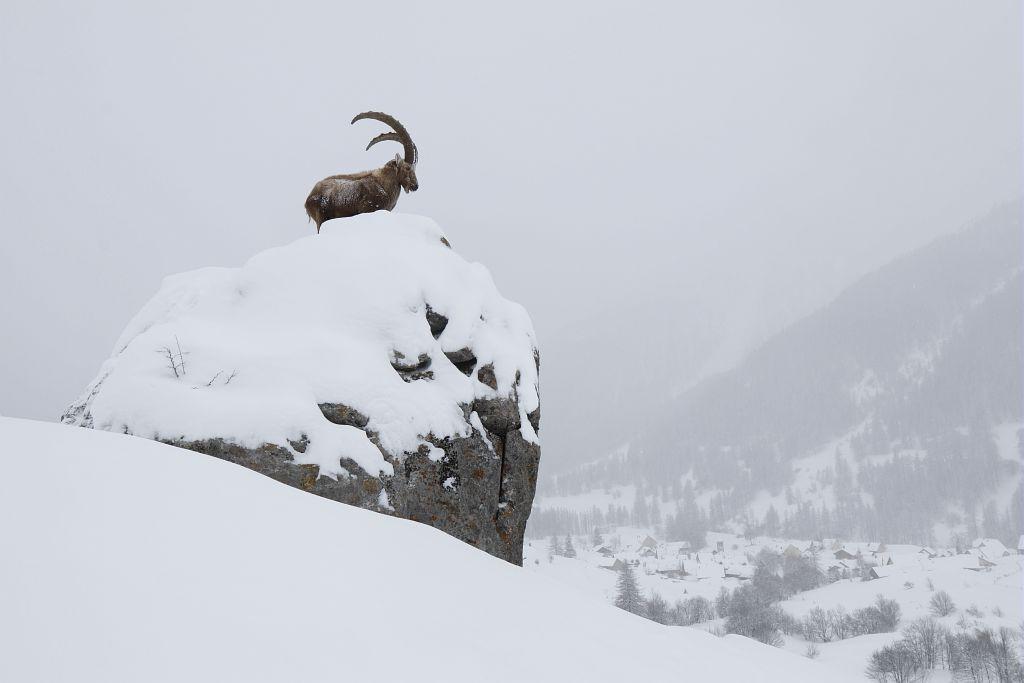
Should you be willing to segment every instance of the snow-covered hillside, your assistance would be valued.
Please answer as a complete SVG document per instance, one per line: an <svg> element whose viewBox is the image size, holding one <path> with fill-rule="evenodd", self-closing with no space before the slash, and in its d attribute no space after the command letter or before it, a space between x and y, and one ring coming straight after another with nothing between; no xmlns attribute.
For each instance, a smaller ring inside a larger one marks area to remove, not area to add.
<svg viewBox="0 0 1024 683"><path fill-rule="evenodd" d="M431 528L325 500L214 458L134 437L0 417L0 537L5 555L0 567L0 681L32 681L519 681L822 680L824 669L816 663L739 637L720 639L696 630L663 627L566 591L560 584L489 556Z"/></svg>
<svg viewBox="0 0 1024 683"><path fill-rule="evenodd" d="M684 516L702 511L708 528L808 538L872 538L892 543L953 544L955 537L996 536L1009 544L1024 531L1024 499L1021 486L1024 379L1024 278L1022 206L1019 201L998 209L977 223L908 254L854 283L830 304L773 337L731 370L703 381L670 402L630 439L628 447L540 483L533 533L587 533L592 526L658 524L644 512L660 505L662 518L688 503L690 486L697 505ZM586 519L561 513L586 511Z"/></svg>

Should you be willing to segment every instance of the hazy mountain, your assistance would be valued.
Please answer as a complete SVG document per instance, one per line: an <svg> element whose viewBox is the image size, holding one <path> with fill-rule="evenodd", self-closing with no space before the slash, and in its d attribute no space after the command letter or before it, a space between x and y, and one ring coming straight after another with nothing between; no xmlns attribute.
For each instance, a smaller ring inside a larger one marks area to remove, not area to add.
<svg viewBox="0 0 1024 683"><path fill-rule="evenodd" d="M830 304L771 338L732 370L707 379L668 403L633 440L627 452L550 481L548 491L567 495L601 487L636 484L643 495L679 501L688 482L712 525L737 521L748 527L777 524L799 535L873 535L922 543L935 532L958 531L973 534L979 523L989 534L1009 537L1020 526L1019 431L1022 421L1022 266L1021 207L1019 203L1000 208L973 225L896 260L854 283Z"/></svg>

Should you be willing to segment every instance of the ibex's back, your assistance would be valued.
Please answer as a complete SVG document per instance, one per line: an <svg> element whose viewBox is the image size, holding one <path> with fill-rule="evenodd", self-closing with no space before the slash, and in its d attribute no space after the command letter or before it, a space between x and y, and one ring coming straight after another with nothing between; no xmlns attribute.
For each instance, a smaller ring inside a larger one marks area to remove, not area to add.
<svg viewBox="0 0 1024 683"><path fill-rule="evenodd" d="M343 218L384 209L390 211L396 206L402 188L408 193L418 189L415 167L418 160L418 152L404 126L391 116L378 112L365 112L356 116L352 122L365 118L372 118L388 124L394 131L380 134L367 145L367 150L378 142L389 140L402 142L406 158L397 156L379 169L357 173L336 175L323 179L315 185L305 203L306 212L316 224L318 233L323 222L335 218Z"/></svg>

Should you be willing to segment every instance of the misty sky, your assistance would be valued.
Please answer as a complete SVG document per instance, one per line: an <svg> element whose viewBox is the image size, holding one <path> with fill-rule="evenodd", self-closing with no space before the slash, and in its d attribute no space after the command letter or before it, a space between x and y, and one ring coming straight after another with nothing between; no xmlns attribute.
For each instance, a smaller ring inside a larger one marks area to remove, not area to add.
<svg viewBox="0 0 1024 683"><path fill-rule="evenodd" d="M766 335L820 305L861 274L1018 196L1021 188L1021 10L1019 2L741 2L636 4L470 3L238 3L59 3L5 1L0 10L0 414L54 420L95 374L128 319L156 291L162 276L207 265L239 265L255 252L311 233L302 204L312 184L325 175L376 167L397 151L397 145L364 146L382 127L347 122L366 108L392 112L408 126L420 149L419 193L401 196L398 210L432 216L462 255L488 265L502 293L528 307L542 341L545 466L602 455L600 433L617 439L652 403L734 360Z"/></svg>

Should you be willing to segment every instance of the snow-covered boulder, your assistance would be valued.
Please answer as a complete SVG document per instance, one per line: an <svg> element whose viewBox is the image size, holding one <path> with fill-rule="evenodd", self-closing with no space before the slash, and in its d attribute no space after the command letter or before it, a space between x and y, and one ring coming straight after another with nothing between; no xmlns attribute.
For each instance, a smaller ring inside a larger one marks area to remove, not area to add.
<svg viewBox="0 0 1024 683"><path fill-rule="evenodd" d="M523 533L533 498L539 456L539 355L530 319L522 307L501 298L487 269L457 255L433 220L415 216L380 212L326 224L321 234L255 255L241 268L206 268L165 278L160 290L127 326L95 380L61 418L66 423L146 437L232 461L321 496L430 524L505 560L520 563Z"/></svg>

